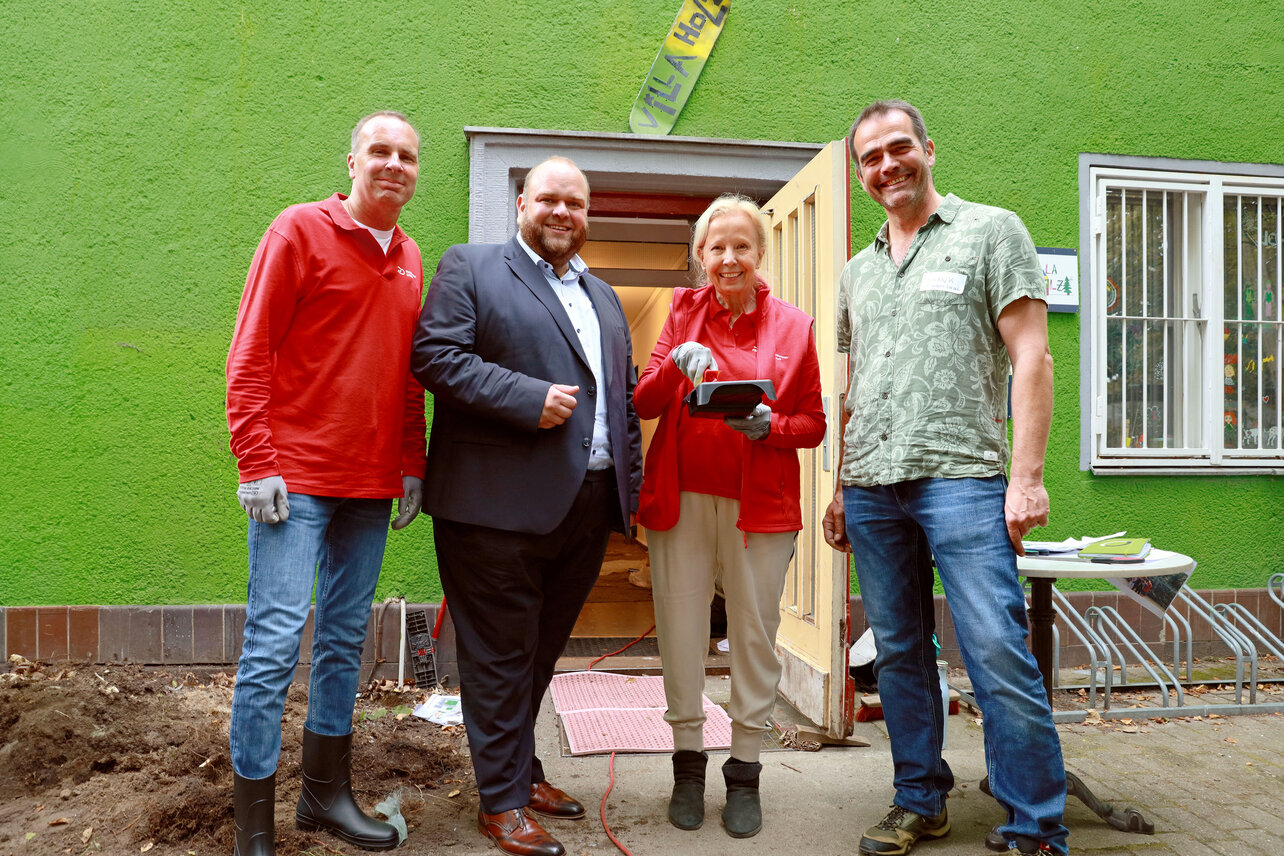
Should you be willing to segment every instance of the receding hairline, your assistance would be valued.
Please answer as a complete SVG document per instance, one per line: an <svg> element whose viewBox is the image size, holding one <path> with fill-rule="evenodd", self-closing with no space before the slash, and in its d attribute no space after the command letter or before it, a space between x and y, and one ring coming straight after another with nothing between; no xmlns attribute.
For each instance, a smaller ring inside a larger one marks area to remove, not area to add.
<svg viewBox="0 0 1284 856"><path fill-rule="evenodd" d="M588 178L581 168L570 158L562 156L551 156L532 167L526 174L523 180L522 195L526 195L533 181L542 170L553 165L562 165L567 166L574 170L579 176L584 185L586 202L590 195L590 186Z"/></svg>
<svg viewBox="0 0 1284 856"><path fill-rule="evenodd" d="M853 123L847 135L847 143L849 155L859 168L858 153L855 149L854 136L860 125L869 120L883 116L893 112L901 112L909 119L914 136L921 147L926 148L929 138L921 112L914 105L902 99L882 99L873 102L864 108Z"/></svg>
<svg viewBox="0 0 1284 856"><path fill-rule="evenodd" d="M395 119L400 121L410 128L416 139L416 149L420 145L421 137L417 129L403 113L391 110L380 110L369 114L361 118L355 125L351 134L350 145L350 153L355 154L358 150L360 133L369 122L375 119L383 117Z"/></svg>

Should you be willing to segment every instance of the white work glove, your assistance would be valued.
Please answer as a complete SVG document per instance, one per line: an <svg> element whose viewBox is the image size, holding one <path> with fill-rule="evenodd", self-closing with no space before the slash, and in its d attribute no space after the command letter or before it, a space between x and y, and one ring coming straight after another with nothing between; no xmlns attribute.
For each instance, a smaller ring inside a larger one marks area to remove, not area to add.
<svg viewBox="0 0 1284 856"><path fill-rule="evenodd" d="M693 385L698 385L703 381L705 372L709 370L717 371L718 367L709 348L695 341L688 341L678 345L670 352L670 356L681 372L690 380Z"/></svg>
<svg viewBox="0 0 1284 856"><path fill-rule="evenodd" d="M412 476L403 476L403 489L404 495L398 499L398 514L391 524L392 530L399 530L407 526L420 512L422 505L422 479Z"/></svg>
<svg viewBox="0 0 1284 856"><path fill-rule="evenodd" d="M254 520L261 523L273 524L287 520L289 516L289 506L287 486L283 478L278 475L241 483L237 491L237 498L244 511Z"/></svg>
<svg viewBox="0 0 1284 856"><path fill-rule="evenodd" d="M747 417L724 417L724 424L746 436L751 440L759 440L767 436L770 430L771 410L769 406L764 403L759 403Z"/></svg>

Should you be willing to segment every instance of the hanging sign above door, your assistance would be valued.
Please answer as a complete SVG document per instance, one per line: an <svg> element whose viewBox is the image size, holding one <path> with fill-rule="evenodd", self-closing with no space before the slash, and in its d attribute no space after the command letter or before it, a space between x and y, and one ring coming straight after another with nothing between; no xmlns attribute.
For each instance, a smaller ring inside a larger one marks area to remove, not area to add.
<svg viewBox="0 0 1284 856"><path fill-rule="evenodd" d="M629 121L631 131L638 134L664 135L670 133L690 94L717 40L731 4L731 0L684 0L673 25L665 39L633 105Z"/></svg>

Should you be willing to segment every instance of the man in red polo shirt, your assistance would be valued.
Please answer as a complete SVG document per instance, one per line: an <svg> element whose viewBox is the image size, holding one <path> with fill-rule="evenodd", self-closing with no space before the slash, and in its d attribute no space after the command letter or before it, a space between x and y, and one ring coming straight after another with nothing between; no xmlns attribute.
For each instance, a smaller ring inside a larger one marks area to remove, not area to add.
<svg viewBox="0 0 1284 856"><path fill-rule="evenodd" d="M364 849L387 850L400 843L395 827L366 816L353 801L348 777L353 707L369 613L382 560L393 497L401 500L393 529L407 525L419 511L425 467L424 391L409 374L410 348L422 298L422 265L418 247L395 223L414 192L418 171L419 136L402 114L384 110L363 118L354 129L348 161L352 193L287 208L266 231L250 267L227 363L227 416L240 476L238 499L249 516L249 574L247 616L231 714L230 747L235 779L236 855L272 856L275 775L281 744L280 722L315 584L316 598L308 715L303 738L303 786L295 817L300 829L328 829L344 841Z"/></svg>

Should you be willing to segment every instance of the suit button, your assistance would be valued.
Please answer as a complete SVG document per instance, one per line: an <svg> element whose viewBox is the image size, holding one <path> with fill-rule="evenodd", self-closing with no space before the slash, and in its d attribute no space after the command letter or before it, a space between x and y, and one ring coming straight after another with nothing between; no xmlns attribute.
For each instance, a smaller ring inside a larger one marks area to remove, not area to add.
<svg viewBox="0 0 1284 856"><path fill-rule="evenodd" d="M596 392L596 388L594 386L590 386L587 391L587 393L590 397L594 396Z"/></svg>
<svg viewBox="0 0 1284 856"><path fill-rule="evenodd" d="M591 447L591 438L584 438L582 442L582 446L586 448Z"/></svg>

